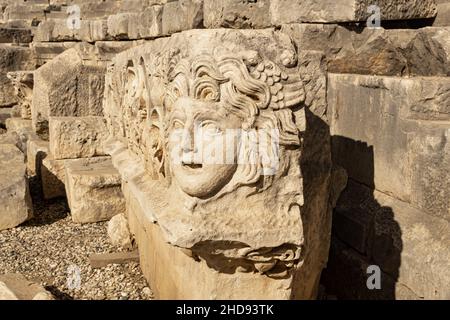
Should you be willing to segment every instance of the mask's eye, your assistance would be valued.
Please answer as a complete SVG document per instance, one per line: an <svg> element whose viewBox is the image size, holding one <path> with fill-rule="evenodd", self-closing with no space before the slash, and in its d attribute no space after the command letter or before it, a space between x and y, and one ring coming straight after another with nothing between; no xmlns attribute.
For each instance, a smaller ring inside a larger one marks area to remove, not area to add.
<svg viewBox="0 0 450 320"><path fill-rule="evenodd" d="M184 123L182 121L175 119L172 124L172 128L176 130L180 130L184 129Z"/></svg>
<svg viewBox="0 0 450 320"><path fill-rule="evenodd" d="M204 121L202 122L200 127L202 128L204 134L211 137L220 135L222 133L222 129L220 128L216 122L209 120L208 121Z"/></svg>

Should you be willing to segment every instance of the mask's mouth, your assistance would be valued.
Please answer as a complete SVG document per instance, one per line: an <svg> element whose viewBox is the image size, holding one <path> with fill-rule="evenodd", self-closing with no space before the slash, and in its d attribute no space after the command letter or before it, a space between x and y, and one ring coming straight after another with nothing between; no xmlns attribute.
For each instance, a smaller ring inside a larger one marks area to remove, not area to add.
<svg viewBox="0 0 450 320"><path fill-rule="evenodd" d="M202 164L188 163L183 163L182 166L185 167L192 169L200 169L204 166Z"/></svg>

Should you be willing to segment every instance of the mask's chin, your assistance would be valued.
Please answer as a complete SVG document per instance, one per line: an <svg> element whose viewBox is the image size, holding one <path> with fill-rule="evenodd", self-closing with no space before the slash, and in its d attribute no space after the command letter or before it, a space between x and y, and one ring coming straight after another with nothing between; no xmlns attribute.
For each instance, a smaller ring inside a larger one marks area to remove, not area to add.
<svg viewBox="0 0 450 320"><path fill-rule="evenodd" d="M212 165L214 166L200 164L186 163L174 167L173 169L174 177L182 191L192 197L203 199L209 198L217 194L231 179L237 168L233 165L220 166Z"/></svg>

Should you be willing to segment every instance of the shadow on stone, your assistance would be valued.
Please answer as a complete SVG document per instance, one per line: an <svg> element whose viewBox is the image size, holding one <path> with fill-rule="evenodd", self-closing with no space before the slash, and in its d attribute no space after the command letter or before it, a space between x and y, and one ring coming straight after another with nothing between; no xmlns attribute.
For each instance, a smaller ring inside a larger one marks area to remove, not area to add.
<svg viewBox="0 0 450 320"><path fill-rule="evenodd" d="M354 299L387 300L396 299L398 289L397 284L401 262L401 253L403 248L402 233L399 223L395 221L393 209L382 205L374 198L374 148L362 142L339 136L332 136L332 152L334 163L345 168L350 176L347 187L342 194L333 213L332 238L328 265L323 274L321 281L328 295L333 295L340 299ZM380 289L368 289L368 282L372 283L374 272L368 272L368 267L372 265L379 267L381 271Z"/></svg>

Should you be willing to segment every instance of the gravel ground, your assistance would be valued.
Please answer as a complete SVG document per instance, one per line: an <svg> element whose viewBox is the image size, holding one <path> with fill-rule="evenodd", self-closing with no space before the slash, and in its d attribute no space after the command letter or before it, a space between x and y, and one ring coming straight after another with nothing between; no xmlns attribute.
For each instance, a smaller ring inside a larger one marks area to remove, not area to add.
<svg viewBox="0 0 450 320"><path fill-rule="evenodd" d="M120 251L110 244L107 236L106 223L100 223L81 225L74 224L68 214L68 209L65 200L45 201L39 196L34 195L35 211L35 217L17 228L0 232L0 274L9 273L21 273L28 279L41 284L54 294L57 299L76 299L101 300L105 299L124 300L152 299L152 294L143 276L138 264L112 265L99 269L92 269L89 264L89 255L93 253L104 253Z"/></svg>

